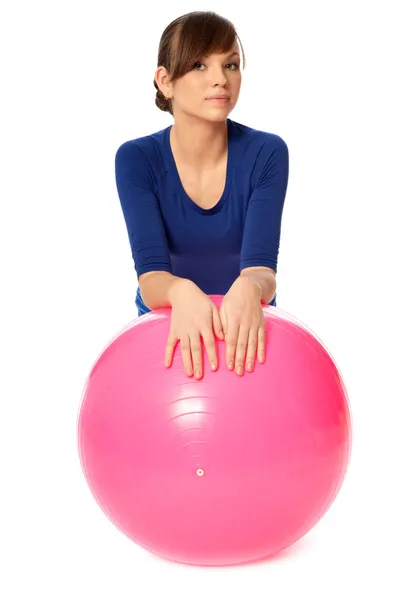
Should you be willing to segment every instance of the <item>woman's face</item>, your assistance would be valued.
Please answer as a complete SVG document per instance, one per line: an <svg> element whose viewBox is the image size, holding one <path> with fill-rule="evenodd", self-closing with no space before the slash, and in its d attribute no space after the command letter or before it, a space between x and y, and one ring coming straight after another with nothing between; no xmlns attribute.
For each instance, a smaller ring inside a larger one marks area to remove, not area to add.
<svg viewBox="0 0 398 600"><path fill-rule="evenodd" d="M207 57L198 58L191 71L172 83L170 88L174 115L175 118L182 113L213 121L224 121L236 105L240 91L242 77L240 67L241 61L237 44L228 52L223 54L213 54ZM225 100L211 99L216 95L228 95Z"/></svg>

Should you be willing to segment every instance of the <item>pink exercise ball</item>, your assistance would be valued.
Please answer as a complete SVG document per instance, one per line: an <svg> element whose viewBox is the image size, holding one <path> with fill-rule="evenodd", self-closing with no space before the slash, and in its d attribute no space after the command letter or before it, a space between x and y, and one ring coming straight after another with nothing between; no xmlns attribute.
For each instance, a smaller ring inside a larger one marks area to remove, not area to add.
<svg viewBox="0 0 398 600"><path fill-rule="evenodd" d="M117 528L137 544L157 555L176 562L201 566L222 566L243 564L265 559L289 546L306 534L322 518L337 496L346 473L351 453L351 419L348 399L342 378L331 356L317 337L293 317L273 306L264 306L266 325L266 358L263 364L257 363L253 372L239 376L227 369L225 363L225 343L217 340L220 368L214 373L204 359L204 377L199 381L185 376L178 344L171 368L164 368L164 351L170 323L170 309L157 310L138 318L114 338L96 361L86 382L78 419L78 441L80 460L88 485L100 507ZM210 296L219 305L223 296Z"/></svg>

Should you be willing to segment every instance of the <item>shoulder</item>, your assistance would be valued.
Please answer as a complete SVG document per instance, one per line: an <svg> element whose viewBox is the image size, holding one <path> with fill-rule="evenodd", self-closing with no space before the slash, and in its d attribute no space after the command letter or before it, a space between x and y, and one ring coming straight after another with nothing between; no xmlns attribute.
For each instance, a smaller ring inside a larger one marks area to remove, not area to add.
<svg viewBox="0 0 398 600"><path fill-rule="evenodd" d="M161 160L165 136L167 129L163 129L153 133L128 140L120 144L116 151L115 158L116 165L122 165L127 162L130 166L136 165L140 168L143 167L147 168L151 166L158 167L157 163Z"/></svg>
<svg viewBox="0 0 398 600"><path fill-rule="evenodd" d="M243 147L252 146L256 147L258 150L263 149L288 149L287 143L283 137L277 133L263 130L247 125L230 120L231 131L236 142Z"/></svg>
<svg viewBox="0 0 398 600"><path fill-rule="evenodd" d="M281 162L286 166L289 161L289 152L287 143L283 137L277 133L258 129L231 120L230 124L233 143L235 162L236 166L248 173L257 174L259 169L261 171L270 163Z"/></svg>

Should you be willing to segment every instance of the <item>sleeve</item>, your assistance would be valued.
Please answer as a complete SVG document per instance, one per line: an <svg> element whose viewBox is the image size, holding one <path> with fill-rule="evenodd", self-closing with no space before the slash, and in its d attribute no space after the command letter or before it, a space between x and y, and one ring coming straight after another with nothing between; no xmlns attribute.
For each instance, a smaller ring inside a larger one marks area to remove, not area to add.
<svg viewBox="0 0 398 600"><path fill-rule="evenodd" d="M165 229L159 203L155 193L155 186L147 158L139 146L130 141L121 145L116 152L115 161L115 174L117 190L126 226L136 272L138 277L146 272L158 270L172 272L171 262Z"/></svg>
<svg viewBox="0 0 398 600"><path fill-rule="evenodd" d="M279 136L274 133L272 143L265 142L262 147L257 160L258 164L263 166L255 186L249 198L242 241L240 269L256 266L265 266L277 270L283 208L287 189L289 173L289 154L286 142Z"/></svg>

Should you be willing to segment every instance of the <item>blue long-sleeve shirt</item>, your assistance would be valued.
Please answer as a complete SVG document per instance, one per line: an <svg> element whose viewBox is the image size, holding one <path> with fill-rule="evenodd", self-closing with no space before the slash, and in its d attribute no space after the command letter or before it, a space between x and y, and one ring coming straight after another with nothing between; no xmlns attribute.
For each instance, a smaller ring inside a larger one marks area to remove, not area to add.
<svg viewBox="0 0 398 600"><path fill-rule="evenodd" d="M258 130L227 119L228 131L228 152L226 182L222 196L214 207L206 209L200 207L189 198L181 183L170 145L170 126L152 134L124 142L117 150L115 160L116 185L125 221L137 277L146 272L161 270L193 281L206 294L225 294L244 268L255 266L267 266L277 271L282 215L289 175L289 156L287 144L279 135ZM136 296L136 304L139 316L151 310L143 302L138 284ZM276 306L276 293L270 304Z"/></svg>

